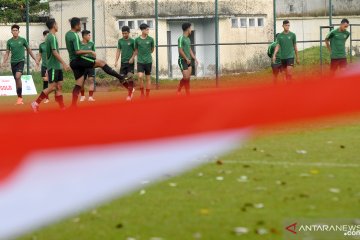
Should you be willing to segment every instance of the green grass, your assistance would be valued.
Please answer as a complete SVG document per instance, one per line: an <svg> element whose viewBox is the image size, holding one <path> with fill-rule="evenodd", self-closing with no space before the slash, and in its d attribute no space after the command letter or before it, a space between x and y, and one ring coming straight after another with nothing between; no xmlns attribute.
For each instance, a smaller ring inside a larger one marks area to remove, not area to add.
<svg viewBox="0 0 360 240"><path fill-rule="evenodd" d="M360 200L359 167L345 167L311 166L312 163L358 164L360 137L357 133L360 129L360 123L353 123L346 126L337 126L327 123L319 130L298 130L289 134L284 128L279 135L254 139L241 148L219 159L221 164L217 164L215 160L189 172L149 186L145 185L146 194L140 195L138 190L131 194L30 234L18 239L57 240L68 240L126 239L131 237L137 239L150 239L154 237L174 240L195 239L200 236L204 239L239 239L256 240L260 239L275 240L282 239L283 221L289 218L307 218L311 219L328 218L358 218ZM247 227L250 233L240 237L233 232L236 227ZM261 236L255 232L259 229L266 229L267 234ZM248 182L238 182L242 175L248 178ZM332 188L340 189L340 193L331 193ZM305 150L307 154L298 154L297 150ZM215 179L220 176L224 177L223 182ZM168 183L176 183L176 187L171 187ZM264 208L256 208L257 204L262 204ZM259 165L259 160L267 163Z"/></svg>

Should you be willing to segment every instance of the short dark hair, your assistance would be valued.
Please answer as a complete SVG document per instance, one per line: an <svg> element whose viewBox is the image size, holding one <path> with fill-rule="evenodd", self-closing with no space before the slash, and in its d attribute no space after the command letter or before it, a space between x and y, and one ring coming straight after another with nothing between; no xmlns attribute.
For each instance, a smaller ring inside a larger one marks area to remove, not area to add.
<svg viewBox="0 0 360 240"><path fill-rule="evenodd" d="M15 29L14 28L18 30L20 29L20 26L16 24L15 24L11 26L11 30Z"/></svg>
<svg viewBox="0 0 360 240"><path fill-rule="evenodd" d="M47 30L43 31L43 36L46 36L49 32L50 31Z"/></svg>
<svg viewBox="0 0 360 240"><path fill-rule="evenodd" d="M141 29L139 30L144 30L150 27L148 26L150 25L145 24L147 23L142 23L139 28Z"/></svg>
<svg viewBox="0 0 360 240"><path fill-rule="evenodd" d="M122 28L122 32L126 32L130 33L130 28L127 26L123 26Z"/></svg>
<svg viewBox="0 0 360 240"><path fill-rule="evenodd" d="M349 24L349 20L346 18L345 18L341 20L341 24L347 23L348 24Z"/></svg>
<svg viewBox="0 0 360 240"><path fill-rule="evenodd" d="M84 36L89 34L92 33L88 30L83 30L82 33L82 37L84 37Z"/></svg>
<svg viewBox="0 0 360 240"><path fill-rule="evenodd" d="M191 26L191 23L187 22L186 22L182 24L182 30L184 31L188 30Z"/></svg>
<svg viewBox="0 0 360 240"><path fill-rule="evenodd" d="M288 20L284 20L283 23L283 25L289 24L291 22Z"/></svg>
<svg viewBox="0 0 360 240"><path fill-rule="evenodd" d="M80 24L81 21L80 18L74 17L72 18L71 18L70 22L71 28L73 28L79 24Z"/></svg>
<svg viewBox="0 0 360 240"><path fill-rule="evenodd" d="M46 27L47 26L49 30L53 28L56 22L55 19L51 18L53 19L49 19L46 23Z"/></svg>

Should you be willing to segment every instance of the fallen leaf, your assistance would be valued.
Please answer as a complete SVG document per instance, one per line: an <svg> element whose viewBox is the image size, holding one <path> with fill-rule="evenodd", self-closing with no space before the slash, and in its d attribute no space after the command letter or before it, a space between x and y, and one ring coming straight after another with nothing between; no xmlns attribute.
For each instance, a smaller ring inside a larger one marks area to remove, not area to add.
<svg viewBox="0 0 360 240"><path fill-rule="evenodd" d="M264 228L259 228L255 230L255 233L259 235L264 235L268 233L268 230Z"/></svg>
<svg viewBox="0 0 360 240"><path fill-rule="evenodd" d="M216 163L218 165L223 165L223 161L221 160L217 160Z"/></svg>
<svg viewBox="0 0 360 240"><path fill-rule="evenodd" d="M330 188L329 191L333 193L339 193L342 191L340 189L336 188Z"/></svg>
<svg viewBox="0 0 360 240"><path fill-rule="evenodd" d="M223 181L224 179L224 177L223 176L220 176L216 177L216 180L219 181Z"/></svg>
<svg viewBox="0 0 360 240"><path fill-rule="evenodd" d="M264 208L264 204L262 203L257 203L253 205L255 206L254 207L258 209Z"/></svg>
<svg viewBox="0 0 360 240"><path fill-rule="evenodd" d="M241 176L236 180L239 182L248 182L248 177L244 175L242 176Z"/></svg>
<svg viewBox="0 0 360 240"><path fill-rule="evenodd" d="M248 228L244 227L237 227L236 228L235 227L233 231L236 235L240 235L247 234L249 232Z"/></svg>

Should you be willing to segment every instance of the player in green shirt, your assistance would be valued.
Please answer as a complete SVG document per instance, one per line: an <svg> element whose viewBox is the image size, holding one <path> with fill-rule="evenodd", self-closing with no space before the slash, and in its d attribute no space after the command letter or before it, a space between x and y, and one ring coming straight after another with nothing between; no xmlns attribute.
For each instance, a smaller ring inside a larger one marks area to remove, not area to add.
<svg viewBox="0 0 360 240"><path fill-rule="evenodd" d="M4 57L3 66L8 60L11 51L11 67L14 78L16 82L17 93L18 99L16 104L19 105L23 104L22 93L22 84L21 79L23 72L25 60L25 48L35 62L38 67L39 63L36 58L28 44L28 42L23 38L19 36L19 32L20 26L15 24L16 25L12 25L11 30L13 37L7 41L7 49Z"/></svg>
<svg viewBox="0 0 360 240"><path fill-rule="evenodd" d="M273 82L276 83L278 78L279 73L283 72L282 71L282 67L281 60L280 55L281 57L281 50L279 50L276 56L276 60L274 64L272 61L276 46L277 46L277 42L276 41L272 43L268 46L267 56L268 55L271 60L272 64L271 64L273 75ZM276 39L278 37L279 33L277 33L276 35Z"/></svg>
<svg viewBox="0 0 360 240"><path fill-rule="evenodd" d="M190 79L192 72L192 67L191 63L193 58L195 61L196 65L198 65L198 61L196 57L191 48L191 42L189 36L190 36L192 32L191 23L186 22L182 24L182 28L183 32L182 36L179 37L178 41L178 45L179 55L178 64L182 73L183 77L180 81L177 91L179 96L181 94L181 90L183 86L185 87L186 95L190 95Z"/></svg>
<svg viewBox="0 0 360 240"><path fill-rule="evenodd" d="M123 26L122 29L122 38L118 40L118 44L117 49L115 61L115 68L117 68L120 55L121 53L121 61L120 74L122 74L126 76L129 74L132 76L134 73L134 69L135 47L135 41L134 39L130 37L130 28L127 26ZM134 83L131 77L129 81L128 95L126 100L131 101L133 96L134 88Z"/></svg>
<svg viewBox="0 0 360 240"><path fill-rule="evenodd" d="M80 39L78 34L81 30L81 22L80 18L74 17L70 21L71 29L66 33L65 38L66 45L68 52L70 61L70 65L73 71L76 82L72 94L72 107L76 107L78 98L84 81L84 76L86 69L93 68L102 68L104 72L112 76L117 78L120 82L127 90L128 84L125 77L114 70L104 61L96 58L96 53L92 50L81 50L81 44ZM90 57L86 55L92 55Z"/></svg>
<svg viewBox="0 0 360 240"><path fill-rule="evenodd" d="M326 45L331 55L331 64L330 68L332 73L334 75L338 68L341 69L345 69L347 65L346 47L345 44L351 33L347 31L347 29L349 25L349 20L347 19L342 19L341 23L339 28L336 29L331 31L327 36L325 40Z"/></svg>
<svg viewBox="0 0 360 240"><path fill-rule="evenodd" d="M95 69L93 68L89 68L85 70L84 77L84 83L82 87L81 92L80 102L86 101L85 100L85 91L84 84L85 86L85 81L88 80L89 86L89 94L88 101L92 102L95 101L94 97L93 97L95 89ZM83 39L81 43L80 49L83 50L90 50L95 52L95 46L94 42L91 41L91 32L87 30L83 30L82 33L82 37ZM90 57L92 57L88 55L84 55Z"/></svg>
<svg viewBox="0 0 360 240"><path fill-rule="evenodd" d="M135 39L135 55L138 56L137 60L137 64L138 80L140 83L141 98L145 96L144 92L144 88L143 77L145 72L146 80L146 97L149 97L150 94L151 82L152 60L152 54L154 51L155 46L154 39L149 36L149 26L144 23L140 25L140 29L142 33L139 37Z"/></svg>
<svg viewBox="0 0 360 240"><path fill-rule="evenodd" d="M46 41L45 43L46 38L49 33L48 29L43 32L44 41L39 46L39 53L37 56L37 58L38 62L42 61L41 68L41 76L43 80L43 89L44 91L47 87L48 89L48 81L47 70L47 66L46 47ZM44 103L48 103L49 101L48 97L44 102Z"/></svg>
<svg viewBox="0 0 360 240"><path fill-rule="evenodd" d="M69 66L65 62L61 57L59 53L59 46L56 35L58 31L58 26L55 19L50 19L45 23L49 30L49 33L45 40L46 46L46 51L47 67L49 86L44 90L41 93L35 102L32 103L31 106L34 112L38 112L40 103L48 96L51 92L56 91L55 95L55 99L58 103L61 109L65 109L62 92L63 78L63 69L66 71L70 70Z"/></svg>
<svg viewBox="0 0 360 240"><path fill-rule="evenodd" d="M282 66L285 71L286 79L288 81L292 80L292 69L293 71L295 56L296 58L296 63L299 64L298 50L297 48L296 37L295 33L291 32L290 29L290 23L288 20L284 20L283 23L283 27L284 31L278 35L277 40L276 39L277 44L273 57L273 63L276 63L276 57L279 50L281 49L281 53L280 55Z"/></svg>

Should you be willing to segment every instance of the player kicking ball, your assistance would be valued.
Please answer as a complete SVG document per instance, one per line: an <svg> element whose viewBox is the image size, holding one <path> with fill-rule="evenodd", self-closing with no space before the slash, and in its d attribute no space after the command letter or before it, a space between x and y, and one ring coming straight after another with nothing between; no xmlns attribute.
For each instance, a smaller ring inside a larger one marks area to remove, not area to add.
<svg viewBox="0 0 360 240"><path fill-rule="evenodd" d="M48 87L48 83L47 66L46 47L46 43L45 43L47 35L49 34L49 31L47 30L46 29L43 33L44 41L39 46L39 53L37 56L37 61L40 62L40 61L42 62L41 67L41 75L43 82L43 90L47 89ZM44 102L44 103L48 103L49 102L49 98L47 97Z"/></svg>
<svg viewBox="0 0 360 240"><path fill-rule="evenodd" d="M61 109L65 109L65 107L62 93L63 77L63 69L66 71L70 70L69 66L65 62L61 57L59 53L59 47L57 39L56 34L58 30L58 26L55 19L50 19L45 23L50 32L46 38L45 42L46 46L46 52L48 72L48 78L49 84L48 88L44 89L39 96L35 102L32 102L31 107L35 113L39 112L39 106L44 99L46 99L51 92L56 91L55 95L55 99Z"/></svg>
<svg viewBox="0 0 360 240"><path fill-rule="evenodd" d="M149 26L144 23L140 25L140 29L142 33L139 37L135 39L135 57L137 54L137 62L138 80L140 84L141 97L143 98L145 97L144 88L143 77L145 73L146 79L146 95L147 99L150 95L151 83L152 60L152 54L154 51L155 46L154 39L149 36Z"/></svg>
<svg viewBox="0 0 360 240"><path fill-rule="evenodd" d="M25 61L25 48L35 62L38 67L39 63L36 58L28 44L27 40L19 36L19 32L20 26L15 24L16 25L12 25L11 30L13 37L7 41L7 49L4 57L3 66L7 61L11 52L11 65L12 73L15 79L16 83L16 90L18 98L16 104L16 105L20 105L24 104L22 96L22 83L21 78L23 73Z"/></svg>
<svg viewBox="0 0 360 240"><path fill-rule="evenodd" d="M347 40L350 36L350 32L346 31L349 25L349 20L347 19L342 19L341 23L339 28L336 29L331 31L327 36L325 40L326 45L331 55L331 64L330 69L333 77L339 68L342 72L347 66L346 46L345 45Z"/></svg>
<svg viewBox="0 0 360 240"><path fill-rule="evenodd" d="M84 83L82 87L81 92L80 102L86 101L85 100L85 83L87 80L90 85L89 86L89 94L88 101L90 102L94 102L95 100L93 96L94 95L95 87L95 69L93 68L89 68L85 70L84 77ZM87 30L83 30L82 32L82 36L83 40L81 46L81 50L90 50L95 52L95 46L94 42L91 41L91 32ZM84 56L91 57L91 55L90 55L86 55Z"/></svg>
<svg viewBox="0 0 360 240"><path fill-rule="evenodd" d="M277 45L276 40L275 42L271 43L268 48L267 54L271 60L272 64L271 64L273 75L273 82L276 84L278 80L278 76L282 71L282 65L280 55L281 57L281 50L279 50L276 56L276 60L274 64L272 61L274 55L275 49ZM276 38L277 38L279 34L280 33L276 34Z"/></svg>
<svg viewBox="0 0 360 240"><path fill-rule="evenodd" d="M178 64L182 72L183 76L183 77L180 81L177 92L179 96L181 93L182 87L185 87L186 95L189 96L190 94L190 79L192 71L191 58L192 60L193 58L198 66L198 61L196 57L191 48L191 42L189 36L190 36L192 32L191 23L185 23L182 25L183 35L179 37L178 41L178 45L179 55Z"/></svg>
<svg viewBox="0 0 360 240"><path fill-rule="evenodd" d="M291 32L290 29L290 23L288 20L284 20L283 23L283 27L284 31L278 35L277 40L276 39L277 44L273 57L273 64L277 63L276 62L276 58L277 54L281 48L281 53L280 55L282 66L285 72L286 78L286 79L289 83L292 79L292 73L294 65L295 58L296 56L296 63L300 65L298 54L298 52L295 33Z"/></svg>
<svg viewBox="0 0 360 240"><path fill-rule="evenodd" d="M86 69L93 68L102 68L104 72L111 76L116 77L125 88L128 89L128 84L124 76L119 74L114 70L104 61L96 58L96 53L92 50L81 50L81 44L80 39L78 34L81 30L81 23L80 18L75 17L70 20L71 30L68 31L65 36L66 45L68 52L70 61L70 65L73 71L76 83L73 90L72 95L72 107L76 107L79 95L84 82L84 76ZM92 57L85 56L90 54Z"/></svg>
<svg viewBox="0 0 360 240"><path fill-rule="evenodd" d="M133 93L135 89L134 86L134 82L132 78L132 76L134 73L134 69L135 47L135 41L134 39L130 37L130 28L127 26L123 26L122 29L122 38L118 40L118 44L117 49L115 61L115 68L117 68L120 55L121 53L121 61L120 74L122 74L126 76L131 76L128 81L129 85L128 91L128 95L126 99L127 101L131 101L133 96Z"/></svg>

